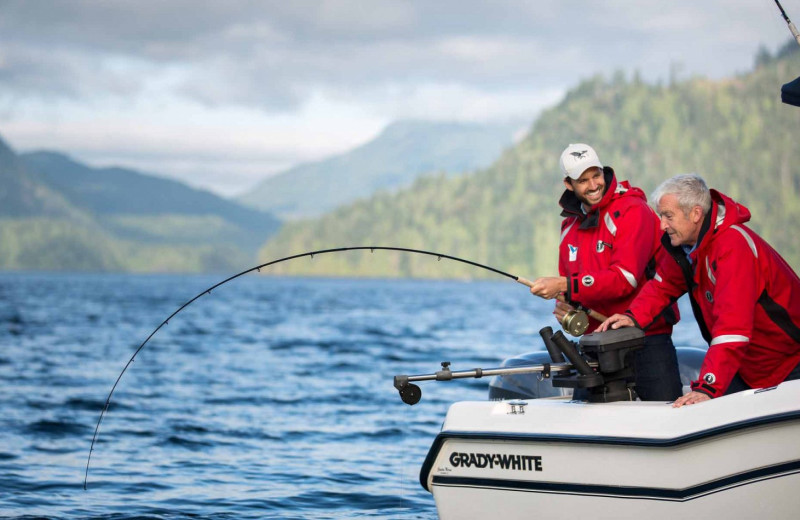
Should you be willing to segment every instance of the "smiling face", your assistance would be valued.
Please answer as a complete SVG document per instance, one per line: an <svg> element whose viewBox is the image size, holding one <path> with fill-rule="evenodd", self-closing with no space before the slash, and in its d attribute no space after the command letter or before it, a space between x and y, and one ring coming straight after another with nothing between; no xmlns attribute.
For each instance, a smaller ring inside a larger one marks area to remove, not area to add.
<svg viewBox="0 0 800 520"><path fill-rule="evenodd" d="M676 195L672 194L665 194L659 201L657 211L660 217L660 229L668 234L670 242L673 246L687 245L689 246L694 245L697 241L703 220L703 212L701 206L694 206L687 214L680 208Z"/></svg>
<svg viewBox="0 0 800 520"><path fill-rule="evenodd" d="M576 181L565 177L564 182L567 189L574 192L575 195L584 206L587 211L594 205L597 204L602 200L605 190L606 185L602 169L594 167L587 169Z"/></svg>

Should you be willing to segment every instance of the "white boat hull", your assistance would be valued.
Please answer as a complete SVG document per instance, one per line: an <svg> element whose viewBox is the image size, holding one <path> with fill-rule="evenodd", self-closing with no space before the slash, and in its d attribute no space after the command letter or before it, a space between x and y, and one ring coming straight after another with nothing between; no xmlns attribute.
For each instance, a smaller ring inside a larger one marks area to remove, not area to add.
<svg viewBox="0 0 800 520"><path fill-rule="evenodd" d="M602 404L543 399L512 402L462 402L453 405L422 469L421 483L433 493L441 520L495 517L508 520L536 517L551 518L646 518L650 520L695 517L790 519L800 517L800 380L764 391L749 391L674 410L668 403L622 402Z"/></svg>

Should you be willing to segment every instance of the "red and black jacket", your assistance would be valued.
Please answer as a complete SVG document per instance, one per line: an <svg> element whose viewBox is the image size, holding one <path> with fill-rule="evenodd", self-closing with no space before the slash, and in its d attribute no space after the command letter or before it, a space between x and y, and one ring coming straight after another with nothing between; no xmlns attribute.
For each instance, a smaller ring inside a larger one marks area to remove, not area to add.
<svg viewBox="0 0 800 520"><path fill-rule="evenodd" d="M711 190L712 206L702 225L697 247L687 256L682 247L671 246L668 235L662 236L665 248L675 260L660 267L661 276L647 284L630 307L629 314L640 324L647 324L666 301L673 301L688 291L696 319L709 348L700 371L700 379L692 383L692 389L714 397L722 396L736 373L751 387L758 388L773 386L783 381L800 360L800 279L780 255L759 236L743 224L750 220L750 210L715 190Z"/></svg>
<svg viewBox="0 0 800 520"><path fill-rule="evenodd" d="M625 311L649 278L655 276L655 266L667 257L660 243L659 219L647 203L645 193L625 181L618 183L612 168L606 166L603 172L607 189L601 201L584 214L580 202L571 190L566 190L560 200L563 218L559 251L559 273L567 278L567 300L608 316ZM645 331L647 335L671 333L673 324L679 320L677 306L668 302L663 308L668 310ZM594 320L590 320L590 330L600 325Z"/></svg>

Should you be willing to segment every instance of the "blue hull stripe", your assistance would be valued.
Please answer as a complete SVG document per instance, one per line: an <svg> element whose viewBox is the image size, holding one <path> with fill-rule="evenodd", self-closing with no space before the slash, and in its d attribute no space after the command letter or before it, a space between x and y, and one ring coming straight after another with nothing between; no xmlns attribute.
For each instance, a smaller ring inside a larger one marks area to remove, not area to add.
<svg viewBox="0 0 800 520"><path fill-rule="evenodd" d="M668 448L693 443L729 433L769 425L800 420L800 411L790 412L743 421L693 433L679 437L663 439L650 438L611 437L572 435L512 434L493 432L441 432L435 439L427 455L420 472L420 482L423 488L430 490L427 485L427 479L436 458L444 442L449 439L486 440L490 441L495 440L528 443L564 443L639 446L658 448Z"/></svg>
<svg viewBox="0 0 800 520"><path fill-rule="evenodd" d="M586 495L619 499L639 499L684 502L751 483L792 475L800 473L800 460L785 463L745 472L683 489L580 484L512 480L437 476L433 477L433 486L456 487L464 487L527 492L567 494L572 495Z"/></svg>

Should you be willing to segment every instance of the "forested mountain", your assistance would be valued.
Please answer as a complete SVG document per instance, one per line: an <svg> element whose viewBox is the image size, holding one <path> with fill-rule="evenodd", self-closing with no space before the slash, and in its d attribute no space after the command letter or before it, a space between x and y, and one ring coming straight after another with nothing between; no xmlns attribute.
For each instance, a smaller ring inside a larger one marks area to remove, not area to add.
<svg viewBox="0 0 800 520"><path fill-rule="evenodd" d="M258 245L277 230L279 222L270 215L243 207L204 191L196 190L176 182L118 168L95 169L74 161L61 154L46 152L17 155L0 139L0 269L32 269L110 271L188 271L231 270L252 263Z"/></svg>
<svg viewBox="0 0 800 520"><path fill-rule="evenodd" d="M776 57L760 54L754 71L722 81L694 78L653 85L622 72L589 78L572 89L561 103L541 114L525 138L490 167L474 174L449 179L442 175L419 179L411 188L392 195L382 194L338 210L322 218L288 224L261 249L262 261L309 250L354 245L378 245L428 249L485 263L527 278L555 273L560 219L557 201L563 189L557 158L568 143L585 142L595 147L604 163L614 167L621 181L626 179L650 193L662 180L677 173L698 172L713 186L749 207L753 215L751 226L777 248L795 269L800 268L800 238L792 230L800 224L800 146L800 109L780 102L780 86L800 74L800 49L792 40ZM487 272L428 257L376 252L316 256L313 261L290 262L275 266L270 272L338 275L487 277Z"/></svg>
<svg viewBox="0 0 800 520"><path fill-rule="evenodd" d="M255 251L263 239L276 231L279 225L277 219L270 214L244 207L206 191L195 189L176 181L147 175L124 168L92 168L77 162L62 154L51 152L37 152L19 155L32 177L62 194L69 202L98 216L120 237L159 243L187 243L203 240L213 243L232 242L247 250ZM186 225L175 227L170 234L164 226L170 226L169 222L181 221ZM162 220L159 226L147 226L153 217ZM196 231L190 231L191 219L196 219ZM219 229L209 232L214 220ZM204 236L194 236L200 230Z"/></svg>
<svg viewBox="0 0 800 520"><path fill-rule="evenodd" d="M337 207L374 194L380 190L388 190L409 186L419 175L434 172L460 173L485 167L491 164L505 148L512 145L514 133L522 128L521 124L442 123L418 121L401 121L390 125L375 139L349 152L315 163L301 165L266 179L250 192L237 199L244 204L272 212L281 217L290 219L318 216Z"/></svg>
<svg viewBox="0 0 800 520"><path fill-rule="evenodd" d="M60 195L43 184L32 178L28 173L24 164L5 142L0 137L0 203L0 217L21 217L45 215L56 217L79 216L79 211L73 207Z"/></svg>

